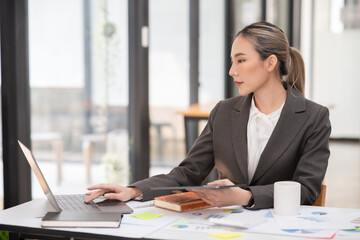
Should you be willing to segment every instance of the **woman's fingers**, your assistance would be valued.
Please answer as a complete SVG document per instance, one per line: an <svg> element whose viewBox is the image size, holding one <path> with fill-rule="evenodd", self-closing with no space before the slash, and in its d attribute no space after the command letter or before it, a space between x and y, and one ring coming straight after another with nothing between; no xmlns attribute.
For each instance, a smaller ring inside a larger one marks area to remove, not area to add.
<svg viewBox="0 0 360 240"><path fill-rule="evenodd" d="M225 185L233 185L235 184L230 181L231 180L225 179L219 179L221 180L216 180L207 184L210 186L214 186Z"/></svg>
<svg viewBox="0 0 360 240"><path fill-rule="evenodd" d="M104 196L105 198L113 200L123 201L127 201L131 198L129 197L125 194L121 193L106 193Z"/></svg>
<svg viewBox="0 0 360 240"><path fill-rule="evenodd" d="M87 196L88 197L84 200L86 204L87 203L88 203L97 198L100 196L104 195L106 191L104 190L100 190L92 192L86 194Z"/></svg>
<svg viewBox="0 0 360 240"><path fill-rule="evenodd" d="M201 199L208 203L218 207L230 205L235 205L231 203L234 201L232 200L241 200L241 196L239 196L238 191L241 189L234 188L236 189L230 188L226 188L222 189L193 189L192 191L198 194ZM231 181L227 180L223 181L219 180L220 181L215 181L211 183L213 186L218 185L230 185L234 184Z"/></svg>
<svg viewBox="0 0 360 240"><path fill-rule="evenodd" d="M214 204L211 198L210 197L206 197L206 198L201 197L202 200L207 203L211 205L215 205Z"/></svg>
<svg viewBox="0 0 360 240"><path fill-rule="evenodd" d="M96 184L98 185L91 186L87 189L90 190L94 190L94 191L86 193L87 197L88 196L85 200L85 204L86 203L90 202L98 197L103 195L108 199L112 199L122 201L126 201L130 199L131 199L131 197L130 190L125 187L115 184Z"/></svg>
<svg viewBox="0 0 360 240"><path fill-rule="evenodd" d="M120 186L116 184L96 184L98 185L94 185L87 188L89 190L94 190L101 189L110 191L114 191L118 189L118 188L122 186Z"/></svg>
<svg viewBox="0 0 360 240"><path fill-rule="evenodd" d="M94 185L87 188L89 190L93 192L90 192L86 193L87 197L85 200L85 203L88 203L97 198L109 192L121 192L121 191L123 187L120 186L115 184L96 184L98 185Z"/></svg>

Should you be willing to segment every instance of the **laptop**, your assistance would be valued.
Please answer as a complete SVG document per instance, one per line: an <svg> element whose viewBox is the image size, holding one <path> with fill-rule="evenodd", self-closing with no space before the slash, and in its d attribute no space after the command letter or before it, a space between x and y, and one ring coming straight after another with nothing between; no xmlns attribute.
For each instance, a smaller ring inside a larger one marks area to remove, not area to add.
<svg viewBox="0 0 360 240"><path fill-rule="evenodd" d="M32 153L27 147L18 140L18 142L29 164L39 183L49 202L54 209L58 212L98 212L96 213L105 212L130 213L134 212L130 207L123 202L118 201L114 200L108 200L104 198L99 200L97 199L90 203L87 204L83 202L87 195L82 194L64 195L53 195L53 194Z"/></svg>

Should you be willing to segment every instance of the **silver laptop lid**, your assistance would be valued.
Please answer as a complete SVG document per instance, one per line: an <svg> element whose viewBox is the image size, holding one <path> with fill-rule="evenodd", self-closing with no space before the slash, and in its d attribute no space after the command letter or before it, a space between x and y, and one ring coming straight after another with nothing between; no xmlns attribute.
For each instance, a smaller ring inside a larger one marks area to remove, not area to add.
<svg viewBox="0 0 360 240"><path fill-rule="evenodd" d="M54 207L56 211L60 212L61 210L55 199L54 195L52 193L39 167L31 151L23 144L18 140L18 142L30 166L38 181L39 182L42 189L51 205Z"/></svg>

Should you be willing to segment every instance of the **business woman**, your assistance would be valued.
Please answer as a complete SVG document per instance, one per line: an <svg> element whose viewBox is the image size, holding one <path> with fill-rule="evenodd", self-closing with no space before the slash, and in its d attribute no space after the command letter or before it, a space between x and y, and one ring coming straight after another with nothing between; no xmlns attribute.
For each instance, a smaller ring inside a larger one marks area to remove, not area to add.
<svg viewBox="0 0 360 240"><path fill-rule="evenodd" d="M232 64L229 72L238 88L240 96L221 101L212 110L207 124L184 160L168 174L154 176L125 187L113 184L101 184L90 187L86 203L104 194L105 198L123 200L136 199L148 200L160 195L170 194L166 191L150 191L148 187L163 186L178 186L199 185L216 165L220 179L208 184L212 185L246 184L245 188L209 189L199 189L193 190L205 201L215 206L242 205L250 209L273 208L273 185L276 181L291 180L301 183L301 204L313 205L320 193L321 186L328 164L329 153L328 141L331 130L328 109L304 98L304 85L305 77L303 60L299 51L289 46L288 40L282 30L270 23L260 22L247 26L237 34L232 44L231 55Z"/></svg>

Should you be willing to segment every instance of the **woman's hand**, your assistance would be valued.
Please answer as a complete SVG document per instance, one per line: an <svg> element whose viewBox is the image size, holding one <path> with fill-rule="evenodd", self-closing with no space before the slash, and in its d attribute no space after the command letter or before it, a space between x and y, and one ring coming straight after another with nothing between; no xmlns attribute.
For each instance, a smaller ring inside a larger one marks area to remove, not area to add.
<svg viewBox="0 0 360 240"><path fill-rule="evenodd" d="M236 205L247 205L252 195L251 191L242 189L239 187L231 187L233 188L215 189L194 189L188 190L194 192L198 194L200 198L201 198L206 202L214 206L218 207ZM223 180L217 180L206 184L210 186L227 185L233 185L234 183L227 179L221 179Z"/></svg>
<svg viewBox="0 0 360 240"><path fill-rule="evenodd" d="M127 187L125 187L115 184L100 184L92 186L86 188L91 191L91 192L86 193L87 197L85 200L85 203L88 203L97 198L100 196L103 196L108 199L113 199L121 201L127 201L131 199L135 198L141 195L142 194L141 190L135 187L131 188Z"/></svg>

